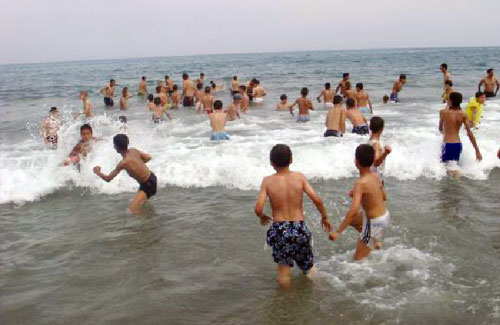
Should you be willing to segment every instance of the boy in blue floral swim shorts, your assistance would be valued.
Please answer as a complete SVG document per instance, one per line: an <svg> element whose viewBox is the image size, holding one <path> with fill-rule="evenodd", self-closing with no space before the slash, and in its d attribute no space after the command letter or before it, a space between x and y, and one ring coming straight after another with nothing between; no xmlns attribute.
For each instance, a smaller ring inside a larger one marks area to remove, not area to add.
<svg viewBox="0 0 500 325"><path fill-rule="evenodd" d="M283 288L289 288L291 284L291 270L294 261L308 278L312 278L316 272L311 244L311 233L304 221L303 206L303 192L308 195L316 206L322 216L321 224L326 231L332 231L322 200L316 193L302 173L289 171L289 166L293 160L290 148L282 144L277 144L272 149L270 155L271 164L277 173L264 177L255 207L255 213L260 219L261 225L267 225L272 219L272 224L267 233L267 244L272 247L274 260L278 265L278 281ZM269 197L272 211L272 218L266 215L263 210L267 197Z"/></svg>

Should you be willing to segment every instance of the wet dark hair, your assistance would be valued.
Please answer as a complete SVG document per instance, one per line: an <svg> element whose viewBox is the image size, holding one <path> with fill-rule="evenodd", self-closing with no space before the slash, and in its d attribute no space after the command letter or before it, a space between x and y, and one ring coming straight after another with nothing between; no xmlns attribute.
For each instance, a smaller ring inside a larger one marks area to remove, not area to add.
<svg viewBox="0 0 500 325"><path fill-rule="evenodd" d="M89 130L90 130L91 133L93 133L93 131L92 127L88 124L85 124L81 126L80 129L80 133L82 133L82 131L86 129Z"/></svg>
<svg viewBox="0 0 500 325"><path fill-rule="evenodd" d="M361 90L364 88L363 83L357 83L356 86L356 88L359 88Z"/></svg>
<svg viewBox="0 0 500 325"><path fill-rule="evenodd" d="M168 75L165 75L165 78L166 80L170 78L169 77Z"/></svg>
<svg viewBox="0 0 500 325"><path fill-rule="evenodd" d="M125 151L128 149L129 141L128 137L124 134L118 134L114 136L113 141L114 144L117 149L121 151Z"/></svg>
<svg viewBox="0 0 500 325"><path fill-rule="evenodd" d="M115 81L114 79L110 79L110 83L112 82L116 82Z"/></svg>
<svg viewBox="0 0 500 325"><path fill-rule="evenodd" d="M402 79L406 80L406 75L405 74L401 74L399 78Z"/></svg>
<svg viewBox="0 0 500 325"><path fill-rule="evenodd" d="M205 74L204 73L200 73L200 76L205 76Z"/></svg>
<svg viewBox="0 0 500 325"><path fill-rule="evenodd" d="M51 113L57 111L57 107L51 107L49 111Z"/></svg>
<svg viewBox="0 0 500 325"><path fill-rule="evenodd" d="M342 77L343 75L343 79L344 78L349 76L351 74L347 73L343 73Z"/></svg>
<svg viewBox="0 0 500 325"><path fill-rule="evenodd" d="M233 80L237 80L237 76L233 76Z"/></svg>
<svg viewBox="0 0 500 325"><path fill-rule="evenodd" d="M355 157L359 164L363 167L370 167L373 165L374 159L374 149L371 145L367 144L360 144L356 149L355 153Z"/></svg>
<svg viewBox="0 0 500 325"><path fill-rule="evenodd" d="M384 119L378 116L373 116L370 120L370 127L369 125L370 130L374 133L378 133L379 131L383 130L385 122L384 123Z"/></svg>
<svg viewBox="0 0 500 325"><path fill-rule="evenodd" d="M156 86L156 92L159 93L161 92L161 88L163 87L160 86Z"/></svg>
<svg viewBox="0 0 500 325"><path fill-rule="evenodd" d="M161 98L160 97L156 97L155 99L154 97L154 104L156 105L160 105L161 103Z"/></svg>
<svg viewBox="0 0 500 325"><path fill-rule="evenodd" d="M307 96L309 91L308 90L306 87L303 87L300 92L303 97L306 97Z"/></svg>
<svg viewBox="0 0 500 325"><path fill-rule="evenodd" d="M493 68L489 68L487 71L488 74L494 70Z"/></svg>
<svg viewBox="0 0 500 325"><path fill-rule="evenodd" d="M355 106L355 102L353 98L348 98L346 101L346 105L347 109L354 108Z"/></svg>
<svg viewBox="0 0 500 325"><path fill-rule="evenodd" d="M292 157L292 153L290 147L284 144L276 144L272 149L270 153L270 160L272 164L276 167L280 168L282 167L286 167L290 165Z"/></svg>
<svg viewBox="0 0 500 325"><path fill-rule="evenodd" d="M223 105L222 101L218 100L214 101L214 102L213 106L215 110L220 109L222 109Z"/></svg>
<svg viewBox="0 0 500 325"><path fill-rule="evenodd" d="M246 90L246 86L245 85L241 85L240 84L239 89L241 89L245 91Z"/></svg>
<svg viewBox="0 0 500 325"><path fill-rule="evenodd" d="M203 88L203 84L201 83L197 83L196 87L199 91L200 90Z"/></svg>
<svg viewBox="0 0 500 325"><path fill-rule="evenodd" d="M476 92L475 95L475 97L478 98L486 94L483 93L485 92L478 91L480 92Z"/></svg>
<svg viewBox="0 0 500 325"><path fill-rule="evenodd" d="M119 118L118 118L121 123L127 123L127 117L125 116L119 116Z"/></svg>
<svg viewBox="0 0 500 325"><path fill-rule="evenodd" d="M149 100L150 102L154 100L154 95L153 94L149 94L147 98L148 98L148 102Z"/></svg>
<svg viewBox="0 0 500 325"><path fill-rule="evenodd" d="M388 95L387 94L383 96L383 101L386 102L390 100L388 99L390 99Z"/></svg>
<svg viewBox="0 0 500 325"><path fill-rule="evenodd" d="M331 88L331 84L328 82L326 83L325 84L325 89L329 90Z"/></svg>
<svg viewBox="0 0 500 325"><path fill-rule="evenodd" d="M462 103L463 99L462 94L457 92L454 92L449 95L449 99L452 103L452 107L456 107L460 108L460 104Z"/></svg>
<svg viewBox="0 0 500 325"><path fill-rule="evenodd" d="M333 99L333 103L336 104L340 104L342 102L343 98L341 96L337 95L335 95Z"/></svg>
<svg viewBox="0 0 500 325"><path fill-rule="evenodd" d="M178 85L176 84L174 84L172 88L174 90L178 90Z"/></svg>
<svg viewBox="0 0 500 325"><path fill-rule="evenodd" d="M453 82L450 80L446 80L445 83L446 84L450 86L453 86Z"/></svg>
<svg viewBox="0 0 500 325"><path fill-rule="evenodd" d="M282 94L280 97L280 100L286 100L287 98L286 94Z"/></svg>
<svg viewBox="0 0 500 325"><path fill-rule="evenodd" d="M146 76L142 76L142 80L146 80Z"/></svg>
<svg viewBox="0 0 500 325"><path fill-rule="evenodd" d="M189 78L189 75L187 73L183 73L182 78L185 79Z"/></svg>
<svg viewBox="0 0 500 325"><path fill-rule="evenodd" d="M441 69L442 68L448 69L448 65L446 63L442 63L441 65Z"/></svg>
<svg viewBox="0 0 500 325"><path fill-rule="evenodd" d="M210 93L211 89L210 86L206 86L205 89L205 93Z"/></svg>

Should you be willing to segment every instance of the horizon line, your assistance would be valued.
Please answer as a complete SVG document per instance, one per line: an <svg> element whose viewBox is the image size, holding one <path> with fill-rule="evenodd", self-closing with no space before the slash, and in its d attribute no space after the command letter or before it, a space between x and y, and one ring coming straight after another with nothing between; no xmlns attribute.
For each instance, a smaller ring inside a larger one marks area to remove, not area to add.
<svg viewBox="0 0 500 325"><path fill-rule="evenodd" d="M413 49L417 50L434 49L443 49L466 48L500 48L500 46L490 45L488 46L448 46L438 47L440 46L418 47L376 48L356 48L336 49L320 50L316 49L310 50L294 50L272 51L244 52L222 53L207 53L195 54L173 55L149 56L132 57L110 58L88 59L64 60L30 62L12 63L0 63L0 66L27 65L47 64L68 63L99 61L109 61L132 60L142 59L165 58L187 57L206 56L242 55L257 54L290 53L313 52L332 52L355 51L369 51L392 50L409 50Z"/></svg>

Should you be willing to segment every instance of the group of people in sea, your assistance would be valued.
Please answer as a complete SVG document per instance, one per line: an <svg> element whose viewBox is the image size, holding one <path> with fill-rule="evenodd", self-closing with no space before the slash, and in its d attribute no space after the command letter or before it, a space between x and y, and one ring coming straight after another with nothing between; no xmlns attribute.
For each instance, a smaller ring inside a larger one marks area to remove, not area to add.
<svg viewBox="0 0 500 325"><path fill-rule="evenodd" d="M255 212L263 226L273 222L267 233L267 244L272 247L274 260L278 265L278 281L285 289L291 286L291 269L295 263L309 279L316 273L311 243L311 233L304 221L303 204L303 193L309 196L322 216L321 224L328 233L330 240L335 241L347 227L351 226L360 233L354 256L355 261L369 256L371 249L381 249L383 236L390 223L390 215L386 205L387 197L385 189L384 172L385 161L392 150L390 146L383 146L380 141L384 128L384 119L378 116L372 116L369 123L365 115L374 113L369 93L364 88L363 83L357 83L354 90L351 86L349 73L344 73L335 90L327 83L316 99L327 109L325 137L342 137L346 130L346 119L352 123L352 133L369 137L366 143L359 145L355 151L355 163L360 175L349 194L352 199L350 208L337 229L333 230L321 198L317 195L305 176L301 173L290 171L289 167L293 160L291 149L285 144L275 144L270 153L270 163L277 173L263 179L255 207ZM206 86L203 72L195 82L185 72L182 76L182 92L169 76L165 76L165 82L158 81L153 95L148 93L146 76L142 77L138 87L138 94L147 98L147 110L151 112L153 123L162 123L164 114L169 119L174 118L168 111L180 107L194 107L197 114L208 114L212 131L210 139L214 141L229 140L229 135L225 131L226 122L240 118L240 113L249 113L250 103L259 105L268 93L257 78L241 84L237 76L233 77L229 89L232 101L225 109L222 101L215 99L214 94L226 88L212 81ZM463 125L476 153L477 160L483 159L472 130L480 125L485 100L496 96L500 86L492 68L487 70L487 75L479 82L478 91L468 104L465 112L461 110L463 95L454 91L452 78L445 63L441 67L444 77L444 90L442 98L446 105L439 113L439 130L443 133L444 139L441 159L450 175L457 176L462 146L459 131ZM139 189L129 206L131 213L142 213L143 204L157 192L157 178L145 164L152 159L150 155L134 148L130 148L128 136L122 133L113 137L114 148L123 158L109 174L102 173L100 165L93 168L94 174L110 183L123 169L139 183ZM80 91L83 110L75 115L75 119L82 114L88 122L80 127L80 140L63 163L64 165L77 164L89 151L93 142L97 140L93 135L92 126L88 123L94 115L87 91ZM275 110L294 112L298 107L297 123L307 123L310 119L309 110L314 110L313 102L308 96L310 91L305 87L300 90L300 97L290 104L286 94L281 95ZM60 124L57 107L52 107L43 124L43 140L53 148L57 147ZM383 102L399 102L399 94L406 82L406 75L402 74L394 83L390 95L383 96ZM116 82L112 78L109 83L100 90L106 107L114 107ZM123 87L120 99L120 109L126 112L131 95L127 87ZM268 197L271 203L272 217L263 212ZM126 117L122 114L119 121L126 123Z"/></svg>

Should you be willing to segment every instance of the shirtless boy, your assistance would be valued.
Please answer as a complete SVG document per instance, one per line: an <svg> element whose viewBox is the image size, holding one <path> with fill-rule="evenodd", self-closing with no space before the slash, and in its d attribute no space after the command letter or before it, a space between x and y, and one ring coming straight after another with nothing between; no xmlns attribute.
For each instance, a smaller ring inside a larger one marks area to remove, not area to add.
<svg viewBox="0 0 500 325"><path fill-rule="evenodd" d="M141 80L139 84L139 88L138 93L140 96L144 96L147 95L147 89L146 76L142 76Z"/></svg>
<svg viewBox="0 0 500 325"><path fill-rule="evenodd" d="M170 96L172 105L172 108L178 108L180 102L179 97L178 88L177 84L174 84L172 87L172 91Z"/></svg>
<svg viewBox="0 0 500 325"><path fill-rule="evenodd" d="M324 132L324 137L328 137L332 136L337 137L342 137L345 132L346 128L345 123L346 117L346 113L342 105L343 100L341 96L335 94L333 101L334 107L330 108L327 114L325 124L327 129L325 133Z"/></svg>
<svg viewBox="0 0 500 325"><path fill-rule="evenodd" d="M295 102L289 107L290 113L293 117L293 110L296 104L297 106L298 104L299 114L296 121L299 123L300 122L304 123L310 121L309 110L314 110L314 108L312 102L309 98L307 98L308 93L308 89L306 87L302 88L301 93L302 97L295 100Z"/></svg>
<svg viewBox="0 0 500 325"><path fill-rule="evenodd" d="M448 80L452 80L451 74L448 71L448 65L446 63L442 63L444 64L441 64L440 69L443 74L443 79L444 77L443 83L444 83Z"/></svg>
<svg viewBox="0 0 500 325"><path fill-rule="evenodd" d="M276 144L270 152L270 161L276 173L263 179L255 207L255 213L259 217L261 226L265 226L272 222L267 234L266 243L273 248L273 258L277 266L278 281L282 288L287 289L291 288L291 271L294 261L297 266L310 280L317 272L314 266L314 258L311 243L312 235L304 220L303 205L303 193L307 194L321 214L321 225L327 232L331 232L331 226L322 200L316 193L306 178L302 173L290 171L289 166L293 161L292 154L290 148L283 144ZM272 218L264 214L264 206L268 197L270 201L272 213Z"/></svg>
<svg viewBox="0 0 500 325"><path fill-rule="evenodd" d="M276 104L276 110L281 111L288 110L290 106L288 103L288 99L286 95L287 94L284 94L280 96L280 102Z"/></svg>
<svg viewBox="0 0 500 325"><path fill-rule="evenodd" d="M213 113L212 112L215 99L211 94L211 90L210 86L206 86L208 87L205 87L205 92L201 97L200 102L201 100L201 109L204 109L207 114Z"/></svg>
<svg viewBox="0 0 500 325"><path fill-rule="evenodd" d="M168 99L166 94L162 91L162 86L156 86L156 97L160 98L162 107L163 106L166 106L167 104Z"/></svg>
<svg viewBox="0 0 500 325"><path fill-rule="evenodd" d="M239 112L241 100L241 95L236 93L233 97L233 103L229 105L227 109L223 112L227 112L227 120L230 121L234 121L236 118L240 119L240 116Z"/></svg>
<svg viewBox="0 0 500 325"><path fill-rule="evenodd" d="M172 119L171 115L167 112L166 108L161 105L161 99L157 96L154 100L154 104L155 104L154 108L152 110L153 113L152 118L153 122L157 124L163 121L163 115L165 115L170 119Z"/></svg>
<svg viewBox="0 0 500 325"><path fill-rule="evenodd" d="M87 91L80 91L80 98L82 101L83 107L83 111L80 113L75 114L74 116L75 120L79 115L84 115L86 120L92 119L94 115L93 112L93 106L89 100Z"/></svg>
<svg viewBox="0 0 500 325"><path fill-rule="evenodd" d="M85 157L90 152L92 144L97 140L93 135L92 127L88 124L81 125L80 132L81 140L77 143L70 153L68 158L64 161L62 165L67 166L72 163L75 164L79 164L81 157Z"/></svg>
<svg viewBox="0 0 500 325"><path fill-rule="evenodd" d="M357 83L356 86L356 90L355 94L356 104L358 108L364 114L373 114L373 111L371 102L369 97L369 93L367 92L363 89L364 87L363 83Z"/></svg>
<svg viewBox="0 0 500 325"><path fill-rule="evenodd" d="M112 180L123 170L125 170L129 176L136 180L140 185L138 192L129 206L129 211L135 214L141 213L143 204L150 198L156 194L157 188L157 178L149 169L145 163L151 160L151 156L134 148L128 148L129 140L125 134L118 134L113 138L114 148L123 158L109 175L102 174L100 165L93 168L94 173L102 179L109 183Z"/></svg>
<svg viewBox="0 0 500 325"><path fill-rule="evenodd" d="M370 127L371 134L368 142L374 149L374 162L371 168L370 167L371 172L376 173L380 178L383 185L384 183L385 159L392 151L391 146L386 145L383 149L380 140L384 127L385 122L381 117L375 116L370 119Z"/></svg>
<svg viewBox="0 0 500 325"><path fill-rule="evenodd" d="M45 118L43 124L42 131L44 142L47 145L52 149L57 149L58 139L58 132L60 128L60 122L59 113L57 107L52 107L49 111L49 116Z"/></svg>
<svg viewBox="0 0 500 325"><path fill-rule="evenodd" d="M222 112L223 104L220 100L216 100L213 105L214 107L214 112L212 112L208 115L209 117L210 123L212 130L212 132L210 140L214 141L223 140L231 140L225 131L224 131L227 120L227 113Z"/></svg>
<svg viewBox="0 0 500 325"><path fill-rule="evenodd" d="M120 109L122 110L126 110L128 107L128 99L132 97L128 89L128 87L124 87L122 90L122 94L120 100Z"/></svg>
<svg viewBox="0 0 500 325"><path fill-rule="evenodd" d="M147 111L153 111L154 107L155 107L154 100L155 98L153 94L149 94L147 100L148 98ZM161 103L161 98L160 101Z"/></svg>
<svg viewBox="0 0 500 325"><path fill-rule="evenodd" d="M462 151L462 145L459 133L461 126L464 125L468 136L476 152L476 158L478 161L482 160L482 157L474 136L467 122L467 115L461 110L460 105L462 102L462 94L455 92L450 94L447 108L440 111L439 131L444 134L444 141L441 160L445 163L448 175L453 176L459 176L458 162Z"/></svg>
<svg viewBox="0 0 500 325"><path fill-rule="evenodd" d="M265 100L264 99L263 97L267 95L267 93L265 89L260 85L260 81L259 80L255 80L255 86L253 87L252 94L253 102L257 103L261 103Z"/></svg>
<svg viewBox="0 0 500 325"><path fill-rule="evenodd" d="M100 93L104 96L104 102L106 107L113 107L114 105L113 97L116 95L114 95L115 89L115 84L116 84L114 79L111 79L109 85L100 89Z"/></svg>
<svg viewBox="0 0 500 325"><path fill-rule="evenodd" d="M484 84L485 88L484 89L484 93L486 96L486 98L491 98L496 97L497 94L500 87L500 83L497 77L495 76L494 72L495 71L491 68L487 70L487 76L484 77L480 82L478 86L478 92L482 91L481 90L481 86ZM494 90L495 88L495 84L496 86L496 90Z"/></svg>
<svg viewBox="0 0 500 325"><path fill-rule="evenodd" d="M324 106L325 108L329 108L333 107L333 97L334 95L331 89L331 87L330 83L325 83L325 89L321 91L317 98L319 104L320 102L321 104L321 98L323 98Z"/></svg>
<svg viewBox="0 0 500 325"><path fill-rule="evenodd" d="M400 101L398 97L399 92L401 91L403 87L406 82L406 76L407 75L401 74L398 81L396 81L393 85L390 97L390 101L397 103Z"/></svg>
<svg viewBox="0 0 500 325"><path fill-rule="evenodd" d="M356 180L352 194L352 201L351 206L341 224L335 232L330 232L330 240L334 241L338 239L340 235L348 226L352 226L360 233L360 237L357 243L354 256L354 260L362 260L370 254L371 246L376 249L382 248L382 238L389 225L390 219L390 215L386 207L386 193L381 181L377 174L369 171L374 161L374 150L372 146L367 144L362 144L357 147L355 155L355 164L360 173L360 177Z"/></svg>
<svg viewBox="0 0 500 325"><path fill-rule="evenodd" d="M350 99L356 100L355 94L355 90L351 89L351 84L348 80L345 84L344 91L345 98L347 99L352 98Z"/></svg>
<svg viewBox="0 0 500 325"><path fill-rule="evenodd" d="M235 94L239 93L239 84L238 77L234 75L231 84L231 95L235 95Z"/></svg>
<svg viewBox="0 0 500 325"><path fill-rule="evenodd" d="M360 110L355 107L355 103L354 99L350 98L346 100L346 107L347 109L346 116L353 125L352 133L355 133L361 135L365 135L369 134L369 132L366 119L363 115Z"/></svg>
<svg viewBox="0 0 500 325"><path fill-rule="evenodd" d="M183 80L182 85L182 91L181 98L183 105L183 107L187 107L194 106L194 101L193 99L195 88L193 81L189 79L189 75L185 72L182 77Z"/></svg>
<svg viewBox="0 0 500 325"><path fill-rule="evenodd" d="M167 92L171 92L173 89L174 82L173 81L167 74L165 77L165 88Z"/></svg>
<svg viewBox="0 0 500 325"><path fill-rule="evenodd" d="M344 97L346 97L345 92L345 83L349 81L350 76L349 73L343 73L343 75L342 79L339 83L335 91L335 94L337 94L340 89L340 94Z"/></svg>
<svg viewBox="0 0 500 325"><path fill-rule="evenodd" d="M444 91L442 95L442 101L443 103L447 103L449 99L449 95L454 92L453 86L453 82L450 80L446 80L444 84Z"/></svg>
<svg viewBox="0 0 500 325"><path fill-rule="evenodd" d="M250 99L248 95L247 94L247 90L245 85L240 85L239 88L239 92L242 97L241 103L240 106L240 111L244 113L247 113L249 109L250 101Z"/></svg>

